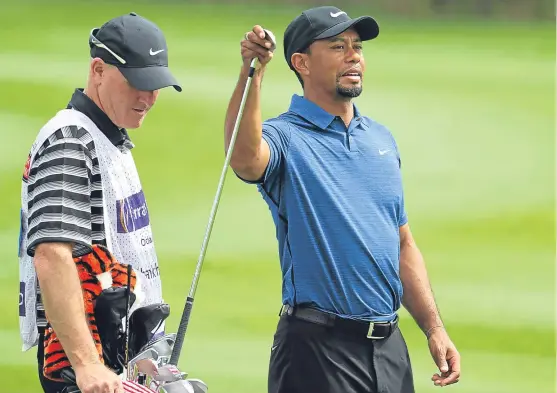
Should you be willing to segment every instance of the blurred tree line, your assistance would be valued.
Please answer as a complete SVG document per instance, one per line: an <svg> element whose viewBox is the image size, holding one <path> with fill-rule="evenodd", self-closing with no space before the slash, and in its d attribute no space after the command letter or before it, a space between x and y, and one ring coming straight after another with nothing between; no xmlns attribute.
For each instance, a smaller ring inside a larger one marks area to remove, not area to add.
<svg viewBox="0 0 557 393"><path fill-rule="evenodd" d="M185 2L209 4L227 3L260 5L264 4L275 5L283 4L301 6L335 5L339 7L353 6L360 8L372 8L375 13L381 12L409 17L467 17L520 20L555 20L555 0L342 0L334 1L312 0L212 0L191 1L185 0Z"/></svg>
<svg viewBox="0 0 557 393"><path fill-rule="evenodd" d="M449 13L458 14L472 14L484 17L499 17L513 19L553 19L555 16L555 2L548 0L427 0L422 3L427 3L432 13L439 14ZM415 1L418 3L422 1Z"/></svg>

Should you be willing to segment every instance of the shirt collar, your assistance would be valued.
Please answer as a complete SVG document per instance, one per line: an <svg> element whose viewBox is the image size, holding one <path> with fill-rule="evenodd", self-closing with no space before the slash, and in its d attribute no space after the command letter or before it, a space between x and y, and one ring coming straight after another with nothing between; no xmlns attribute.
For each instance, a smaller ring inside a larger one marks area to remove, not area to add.
<svg viewBox="0 0 557 393"><path fill-rule="evenodd" d="M332 115L316 104L304 97L294 94L292 97L289 111L295 113L301 117L312 123L324 131L329 126L336 116ZM361 119L360 113L355 104L353 104L354 110L354 119L359 123Z"/></svg>
<svg viewBox="0 0 557 393"><path fill-rule="evenodd" d="M353 103L354 115L354 119L358 121L361 121L361 117L362 117L358 108L355 103Z"/></svg>
<svg viewBox="0 0 557 393"><path fill-rule="evenodd" d="M120 128L113 123L104 111L99 108L93 100L84 93L82 88L76 88L67 107L69 109L74 109L81 112L91 119L106 137L116 146L123 144L132 149L133 145L125 128Z"/></svg>

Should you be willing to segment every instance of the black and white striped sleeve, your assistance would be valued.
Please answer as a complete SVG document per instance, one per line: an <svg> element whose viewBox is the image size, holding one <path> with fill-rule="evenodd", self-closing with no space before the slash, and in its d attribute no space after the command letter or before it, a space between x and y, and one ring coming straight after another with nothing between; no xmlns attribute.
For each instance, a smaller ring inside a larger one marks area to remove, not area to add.
<svg viewBox="0 0 557 393"><path fill-rule="evenodd" d="M93 143L91 137L85 130L70 126L56 131L45 143L30 167L28 187L28 247L27 252L30 256L34 255L37 245L46 242L70 242L74 244L73 250L74 257L86 254L91 250L92 239L91 222L91 194L92 160L88 145Z"/></svg>

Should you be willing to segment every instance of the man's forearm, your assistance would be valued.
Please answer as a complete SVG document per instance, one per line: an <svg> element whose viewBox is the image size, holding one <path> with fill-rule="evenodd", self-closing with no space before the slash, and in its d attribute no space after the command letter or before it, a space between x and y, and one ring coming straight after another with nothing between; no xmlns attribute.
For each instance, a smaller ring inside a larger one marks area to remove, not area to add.
<svg viewBox="0 0 557 393"><path fill-rule="evenodd" d="M262 126L260 104L260 87L263 76L264 68L255 71L245 104L231 161L240 165L242 160L256 157L261 144L262 132ZM236 120L239 114L239 109L244 91L249 72L249 67L243 67L241 71L237 85L233 93L227 110L225 122L225 148L228 149Z"/></svg>
<svg viewBox="0 0 557 393"><path fill-rule="evenodd" d="M42 244L37 247L35 258L35 266L41 290L41 296L47 317L57 335L64 350L72 366L76 367L100 362L99 356L90 332L85 314L83 296L77 270L71 254L71 247L67 245Z"/></svg>
<svg viewBox="0 0 557 393"><path fill-rule="evenodd" d="M413 240L401 243L400 274L404 293L402 303L415 320L418 325L426 335L438 327L442 327L443 323L439 314L432 291L422 254Z"/></svg>

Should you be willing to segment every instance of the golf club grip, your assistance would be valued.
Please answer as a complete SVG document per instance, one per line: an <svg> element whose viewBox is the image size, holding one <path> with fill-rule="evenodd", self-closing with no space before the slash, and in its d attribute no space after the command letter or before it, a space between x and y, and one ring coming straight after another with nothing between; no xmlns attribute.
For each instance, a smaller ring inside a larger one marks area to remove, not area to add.
<svg viewBox="0 0 557 393"><path fill-rule="evenodd" d="M193 298L188 296L186 302L183 314L179 325L169 363L172 365L177 366L180 355L182 349L185 336L189 322L194 300Z"/></svg>
<svg viewBox="0 0 557 393"><path fill-rule="evenodd" d="M76 376L74 371L72 370L74 369L66 369L68 368L61 370L60 374L65 381L65 382L73 384L76 384Z"/></svg>
<svg viewBox="0 0 557 393"><path fill-rule="evenodd" d="M79 388L77 386L76 377L75 373L73 369L63 369L60 374L63 379L68 385L62 391L62 393L79 393L81 392Z"/></svg>

